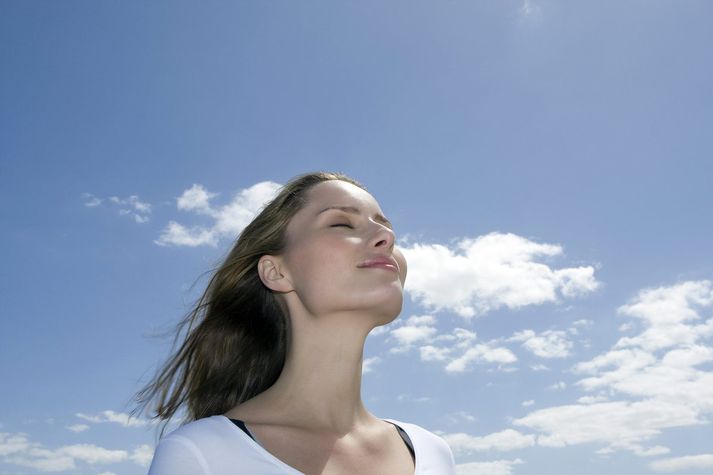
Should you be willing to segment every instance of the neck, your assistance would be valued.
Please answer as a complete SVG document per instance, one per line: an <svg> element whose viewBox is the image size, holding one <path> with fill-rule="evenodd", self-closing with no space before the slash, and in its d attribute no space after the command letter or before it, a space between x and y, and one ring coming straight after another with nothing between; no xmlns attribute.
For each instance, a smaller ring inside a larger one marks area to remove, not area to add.
<svg viewBox="0 0 713 475"><path fill-rule="evenodd" d="M298 329L294 328L286 362L282 372L276 383L259 396L268 407L277 412L276 416L295 425L340 434L344 434L375 419L364 407L361 397L362 366L364 343L370 329L364 327L364 320L349 315L345 318L327 316L297 319ZM360 328L356 328L355 322L361 322Z"/></svg>

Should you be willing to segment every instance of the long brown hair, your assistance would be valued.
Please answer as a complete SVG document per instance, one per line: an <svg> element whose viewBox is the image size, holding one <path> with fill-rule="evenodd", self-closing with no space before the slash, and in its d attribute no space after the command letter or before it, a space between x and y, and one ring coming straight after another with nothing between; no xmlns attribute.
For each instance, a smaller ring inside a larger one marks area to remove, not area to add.
<svg viewBox="0 0 713 475"><path fill-rule="evenodd" d="M183 329L187 328L186 337L178 350L170 356L151 381L133 397L138 405L130 414L143 413L153 401L149 414L152 420L165 421L158 437L162 438L166 427L176 412L184 405L187 413L182 423L223 413L269 388L278 378L284 365L290 339L290 321L279 301L270 289L264 286L257 273L257 264L260 257L267 254L278 255L283 251L286 240L286 228L291 219L306 203L308 189L321 182L331 180L342 180L365 189L360 183L340 173L317 172L301 175L290 180L241 233L227 256L214 272L205 290L190 312L176 325L173 349Z"/></svg>

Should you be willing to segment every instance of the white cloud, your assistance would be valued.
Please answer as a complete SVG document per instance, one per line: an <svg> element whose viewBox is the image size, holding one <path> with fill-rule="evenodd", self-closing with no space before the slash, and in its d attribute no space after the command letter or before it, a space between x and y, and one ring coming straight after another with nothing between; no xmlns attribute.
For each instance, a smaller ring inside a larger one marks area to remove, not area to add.
<svg viewBox="0 0 713 475"><path fill-rule="evenodd" d="M149 221L152 210L151 204L141 201L138 195L132 195L126 198L120 198L116 196L110 196L107 200L110 204L118 209L118 214L124 216L128 216L138 223L144 223ZM90 193L83 193L84 205L92 208L101 206L104 200Z"/></svg>
<svg viewBox="0 0 713 475"><path fill-rule="evenodd" d="M512 341L522 342L523 347L537 356L543 358L564 358L570 355L571 350L573 347L573 343L567 339L567 333L563 331L548 330L538 334L531 330L523 330L514 334L509 340Z"/></svg>
<svg viewBox="0 0 713 475"><path fill-rule="evenodd" d="M473 364L488 364L507 365L517 361L517 357L508 349L499 345L497 340L481 343L475 343L477 336L475 332L461 328L456 328L449 334L442 334L430 339L436 344L424 345L419 348L421 359L425 361L436 361L444 363L444 369L450 373L458 373L468 371ZM501 366L500 369L505 370L510 368Z"/></svg>
<svg viewBox="0 0 713 475"><path fill-rule="evenodd" d="M120 413L110 410L106 410L97 415L91 415L80 413L74 414L78 417L91 422L98 423L102 423L109 422L118 424L124 427L142 427L148 425L149 421L135 418L137 417L132 417L128 414L124 413Z"/></svg>
<svg viewBox="0 0 713 475"><path fill-rule="evenodd" d="M577 399L578 404L591 404L608 401L608 397L601 395L597 395L599 396L584 396Z"/></svg>
<svg viewBox="0 0 713 475"><path fill-rule="evenodd" d="M135 448L131 454L129 455L129 459L141 466L145 467L149 466L154 454L154 448L148 445L144 444Z"/></svg>
<svg viewBox="0 0 713 475"><path fill-rule="evenodd" d="M395 353L401 353L410 350L414 344L433 340L436 335L437 331L434 325L436 319L429 315L422 316L412 316L407 319L399 326L390 328L388 341L396 342L395 346L391 348L390 352Z"/></svg>
<svg viewBox="0 0 713 475"><path fill-rule="evenodd" d="M540 409L514 421L514 425L539 431L538 444L546 446L562 446L585 443L598 443L605 446L597 452L603 454L622 449L643 457L662 455L671 451L666 446L644 446L667 429L708 423L713 412L713 372L706 365L713 361L713 348L709 343L713 319L703 320L700 310L713 305L713 285L708 281L690 281L671 286L643 290L633 299L619 309L619 313L638 322L641 330L638 335L622 338L608 351L574 366L574 371L585 376L575 384L586 391L598 391L597 395L580 397L576 404Z"/></svg>
<svg viewBox="0 0 713 475"><path fill-rule="evenodd" d="M75 425L67 426L68 430L79 433L87 430L91 427L85 424L73 424Z"/></svg>
<svg viewBox="0 0 713 475"><path fill-rule="evenodd" d="M649 457L658 456L670 453L670 449L667 447L658 445L653 447L647 448L637 445L633 445L633 447L629 447L637 456L644 457Z"/></svg>
<svg viewBox="0 0 713 475"><path fill-rule="evenodd" d="M530 366L530 368L534 371L549 371L549 367L545 366L547 365L539 364L535 364Z"/></svg>
<svg viewBox="0 0 713 475"><path fill-rule="evenodd" d="M473 347L468 349L463 354L452 360L445 366L446 371L450 373L456 373L466 371L472 363L491 363L506 364L513 363L518 360L515 355L508 349L503 347L494 347L488 344L478 344Z"/></svg>
<svg viewBox="0 0 713 475"><path fill-rule="evenodd" d="M521 403L522 407L529 407L535 404L535 401L533 400L526 400Z"/></svg>
<svg viewBox="0 0 713 475"><path fill-rule="evenodd" d="M688 281L674 286L643 290L633 301L619 308L619 313L637 319L645 326L644 332L634 337L624 337L616 343L616 348L639 347L648 351L655 351L681 345L693 345L701 339L713 336L713 318L697 325L701 318L696 309L700 307L705 307L713 304L713 289L710 281Z"/></svg>
<svg viewBox="0 0 713 475"><path fill-rule="evenodd" d="M30 442L25 434L16 434L0 433L0 455L4 463L31 468L41 472L59 472L76 469L75 461L83 461L90 464L98 464L115 463L125 460L128 456L127 452L120 450L110 450L89 444L79 444L64 446L53 450L45 448L40 443Z"/></svg>
<svg viewBox="0 0 713 475"><path fill-rule="evenodd" d="M638 443L652 438L660 433L662 429L700 423L695 412L682 405L650 400L649 401L631 402L620 401L579 405L558 406L535 411L522 418L514 420L515 425L539 431L538 445L554 447L596 442L606 444L614 448L631 449L639 447Z"/></svg>
<svg viewBox="0 0 713 475"><path fill-rule="evenodd" d="M199 213L207 214L213 216L214 212L210 205L210 200L218 195L215 193L211 193L206 190L199 184L195 184L189 189L184 191L182 195L177 200L177 209L185 211L195 211Z"/></svg>
<svg viewBox="0 0 713 475"><path fill-rule="evenodd" d="M450 348L440 347L436 347L429 345L420 347L420 356L423 361L443 361L447 359L450 354L451 350Z"/></svg>
<svg viewBox="0 0 713 475"><path fill-rule="evenodd" d="M651 462L649 466L653 470L659 472L671 472L683 470L713 468L713 454L700 454L664 459Z"/></svg>
<svg viewBox="0 0 713 475"><path fill-rule="evenodd" d="M205 245L216 246L220 239L237 237L266 203L274 197L280 185L273 182L268 181L258 183L237 193L229 204L219 207L211 206L211 201L217 194L209 192L199 184L195 184L190 188L184 191L177 201L177 208L182 211L186 211L208 217L213 220L209 226L199 225L187 226L171 220L164 229L158 239L153 242L159 245L186 246L193 247Z"/></svg>
<svg viewBox="0 0 713 475"><path fill-rule="evenodd" d="M373 357L372 357L364 359L362 365L362 374L364 374L369 373L373 371L373 367L381 362L381 358L377 356Z"/></svg>
<svg viewBox="0 0 713 475"><path fill-rule="evenodd" d="M417 326L426 326L435 325L436 320L433 316L429 315L423 315L419 316L415 315L408 318L405 322L406 325Z"/></svg>
<svg viewBox="0 0 713 475"><path fill-rule="evenodd" d="M473 422L477 419L473 415L465 411L458 411L460 412L450 413L446 415L451 423L459 423L462 421Z"/></svg>
<svg viewBox="0 0 713 475"><path fill-rule="evenodd" d="M109 201L119 206L119 215L126 215L131 217L138 223L148 222L151 211L151 205L148 203L140 201L138 195L132 195L127 198L123 199L115 196L109 197Z"/></svg>
<svg viewBox="0 0 713 475"><path fill-rule="evenodd" d="M0 432L0 456L5 456L25 451L30 448L30 443L25 434L13 434Z"/></svg>
<svg viewBox="0 0 713 475"><path fill-rule="evenodd" d="M7 457L2 460L6 463L31 468L43 472L60 472L70 470L76 468L73 458L61 453L39 448L30 448L27 452Z"/></svg>
<svg viewBox="0 0 713 475"><path fill-rule="evenodd" d="M412 402L421 403L430 402L432 398L424 396L418 397L414 397L413 395L407 394L402 393L397 396L397 400L400 402Z"/></svg>
<svg viewBox="0 0 713 475"><path fill-rule="evenodd" d="M108 449L92 444L75 444L62 446L55 449L49 449L36 442L31 442L26 434L0 433L0 462L30 468L40 472L61 472L77 469L77 462L95 465L111 464L130 460L141 466L148 467L153 456L153 448L147 445L138 446L130 453L124 450L116 450Z"/></svg>
<svg viewBox="0 0 713 475"><path fill-rule="evenodd" d="M161 245L168 245L194 247L205 245L213 246L217 245L218 240L216 234L210 229L198 226L188 228L174 221L169 221L158 240L154 243Z"/></svg>
<svg viewBox="0 0 713 475"><path fill-rule="evenodd" d="M534 446L536 440L534 435L524 434L512 429L508 429L484 436L474 436L464 433L443 434L442 436L456 454L464 454L494 450L499 451L507 451Z"/></svg>
<svg viewBox="0 0 713 475"><path fill-rule="evenodd" d="M581 319L576 321L572 322L571 326L567 329L567 333L574 335L579 335L581 330L591 327L593 323L591 320Z"/></svg>
<svg viewBox="0 0 713 475"><path fill-rule="evenodd" d="M520 459L516 459L514 460L500 460L485 462L474 462L462 464L458 464L456 467L456 475L512 475L513 465L519 465L525 463Z"/></svg>
<svg viewBox="0 0 713 475"><path fill-rule="evenodd" d="M580 380L577 384L586 390L601 390L614 391L626 396L672 402L694 410L701 415L713 413L713 372L698 367L713 360L713 348L705 341L710 338L713 318L701 324L698 307L713 305L713 290L710 281L687 282L669 287L643 290L633 301L620 308L620 313L643 322L643 330L639 335L620 339L612 350L575 366L576 371L591 375Z"/></svg>
<svg viewBox="0 0 713 475"><path fill-rule="evenodd" d="M636 327L630 322L626 322L628 323L621 324L618 329L621 332L627 332L632 330Z"/></svg>
<svg viewBox="0 0 713 475"><path fill-rule="evenodd" d="M521 21L530 21L541 20L542 16L542 7L533 0L523 0L523 1L518 11Z"/></svg>
<svg viewBox="0 0 713 475"><path fill-rule="evenodd" d="M126 451L122 450L110 450L91 444L73 444L75 445L64 446L55 450L56 453L69 456L74 459L83 461L90 464L104 464L120 462L127 459L128 455Z"/></svg>
<svg viewBox="0 0 713 475"><path fill-rule="evenodd" d="M102 199L97 197L90 193L84 193L83 192L82 197L84 200L84 205L87 207L95 207L100 206L103 200Z"/></svg>
<svg viewBox="0 0 713 475"><path fill-rule="evenodd" d="M503 307L513 309L550 302L558 302L562 297L568 298L593 292L600 285L594 276L594 268L589 266L555 269L537 259L562 255L562 247L551 244L541 244L513 234L491 233L474 239L462 239L451 248L438 244L415 244L401 247L409 263L409 277L406 282L406 289L415 301L433 310L450 310L466 318Z"/></svg>

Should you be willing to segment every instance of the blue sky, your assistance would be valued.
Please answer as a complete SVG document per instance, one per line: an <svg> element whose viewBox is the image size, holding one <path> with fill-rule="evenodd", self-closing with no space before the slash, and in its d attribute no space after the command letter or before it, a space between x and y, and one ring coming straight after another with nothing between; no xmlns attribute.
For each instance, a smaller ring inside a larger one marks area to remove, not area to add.
<svg viewBox="0 0 713 475"><path fill-rule="evenodd" d="M713 4L706 1L455 1L158 3L154 2L5 1L0 19L0 213L2 250L0 344L0 474L136 475L145 473L154 448L154 426L128 417L132 397L169 353L171 340L150 337L178 322L205 283L204 273L220 260L243 223L273 186L301 173L318 169L344 171L366 184L394 225L410 265L403 315L368 338L362 396L373 414L419 424L442 435L452 446L461 475L710 473L713 463L713 296L712 183L713 173Z"/></svg>

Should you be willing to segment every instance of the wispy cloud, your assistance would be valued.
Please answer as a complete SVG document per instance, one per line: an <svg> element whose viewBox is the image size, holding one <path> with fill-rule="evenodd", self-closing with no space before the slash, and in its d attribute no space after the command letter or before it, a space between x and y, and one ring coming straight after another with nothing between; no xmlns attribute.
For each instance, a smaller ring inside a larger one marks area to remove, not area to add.
<svg viewBox="0 0 713 475"><path fill-rule="evenodd" d="M556 269L541 261L563 255L563 251L560 245L538 243L514 234L492 233L479 237L462 239L451 247L439 244L414 244L401 246L409 264L409 276L406 282L406 289L416 302L433 311L448 310L467 318L504 307L512 309L558 301L588 294L596 290L601 284L594 278L594 266L567 267Z"/></svg>
<svg viewBox="0 0 713 475"><path fill-rule="evenodd" d="M101 198L89 193L83 193L82 198L86 207L95 208L104 206L111 207L117 210L118 214L124 216L128 216L138 223L144 223L149 221L152 210L152 206L148 203L140 200L139 195L131 195L126 198L121 198L117 196L111 196L107 198Z"/></svg>
<svg viewBox="0 0 713 475"><path fill-rule="evenodd" d="M559 406L538 410L514 421L515 425L543 432L538 438L539 445L551 447L560 447L585 443L599 443L621 449L640 447L640 443L645 441L660 433L661 429L696 423L697 419L694 412L678 405L656 401L641 401L637 402L617 401L584 405L578 404Z"/></svg>
<svg viewBox="0 0 713 475"><path fill-rule="evenodd" d="M381 362L381 358L377 356L373 357L372 357L364 359L362 365L362 373L364 374L372 372L375 365L379 364Z"/></svg>
<svg viewBox="0 0 713 475"><path fill-rule="evenodd" d="M389 350L393 353L401 353L409 350L416 344L431 340L436 335L437 331L435 325L436 321L434 317L429 315L422 316L412 316L405 320L402 325L393 328L390 332L388 340L396 344Z"/></svg>
<svg viewBox="0 0 713 475"><path fill-rule="evenodd" d="M434 339L434 344L424 345L419 348L421 359L425 361L431 361L442 362L446 371L450 373L460 373L468 370L474 364L495 364L501 366L517 362L517 357L508 349L499 345L497 340L478 342L476 333L462 328L456 328L449 334L442 334Z"/></svg>
<svg viewBox="0 0 713 475"><path fill-rule="evenodd" d="M523 0L521 5L518 11L519 16L522 21L537 21L541 20L542 16L542 8L540 4L535 0Z"/></svg>
<svg viewBox="0 0 713 475"><path fill-rule="evenodd" d="M432 316L409 317L401 326L390 327L388 340L395 343L390 352L403 353L417 346L422 361L440 362L448 373L461 373L467 371L477 364L497 365L499 370L510 371L516 369L510 365L518 361L518 357L505 344L518 342L529 351L541 358L562 358L570 356L573 344L568 338L569 330L549 330L539 333L529 330L520 331L508 338L500 338L483 341L478 340L476 332L463 328L456 328L449 332L439 333L435 327L436 319ZM552 389L564 389L567 385L563 382L558 382ZM534 365L533 371L548 369L541 365Z"/></svg>
<svg viewBox="0 0 713 475"><path fill-rule="evenodd" d="M87 207L95 207L100 206L103 200L102 199L97 197L90 193L84 193L82 194L82 198L84 201L84 205Z"/></svg>
<svg viewBox="0 0 713 475"><path fill-rule="evenodd" d="M130 460L143 467L148 467L154 450L148 445L137 446L133 451L107 449L93 444L78 444L66 445L53 449L46 447L42 444L30 441L27 434L0 433L0 462L33 469L40 472L59 472L77 469L77 464L102 465L112 464Z"/></svg>
<svg viewBox="0 0 713 475"><path fill-rule="evenodd" d="M90 426L85 424L75 424L67 427L68 430L79 433L87 430L91 427Z"/></svg>
<svg viewBox="0 0 713 475"><path fill-rule="evenodd" d="M111 410L106 410L97 415L91 415L80 413L76 413L75 415L80 418L95 423L113 423L118 424L124 427L143 427L151 423L147 420L139 419L135 417L131 417L129 414L116 412Z"/></svg>
<svg viewBox="0 0 713 475"><path fill-rule="evenodd" d="M402 393L397 396L397 400L400 402L407 402L424 403L432 401L432 398L426 396L422 396L418 397L408 394Z"/></svg>
<svg viewBox="0 0 713 475"><path fill-rule="evenodd" d="M511 429L507 429L502 431L483 436L474 436L464 433L443 434L442 436L448 443L455 454L466 454L474 452L494 451L507 451L531 447L535 445L536 439L534 435L524 434L518 431Z"/></svg>
<svg viewBox="0 0 713 475"><path fill-rule="evenodd" d="M449 413L445 416L450 422L454 424L459 423L464 421L467 422L475 422L476 418L468 412L464 411L460 411L453 413Z"/></svg>
<svg viewBox="0 0 713 475"><path fill-rule="evenodd" d="M129 454L129 459L138 465L143 467L147 467L149 466L154 454L154 448L146 444L138 446Z"/></svg>
<svg viewBox="0 0 713 475"><path fill-rule="evenodd" d="M513 466L525 463L520 459L516 459L512 460L499 460L484 462L474 462L456 465L456 475L511 475L513 472Z"/></svg>
<svg viewBox="0 0 713 475"><path fill-rule="evenodd" d="M649 466L653 470L659 472L672 472L693 469L702 469L709 468L713 469L713 454L702 454L698 455L693 455L671 458L664 459L651 462Z"/></svg>
<svg viewBox="0 0 713 475"><path fill-rule="evenodd" d="M537 356L543 358L564 358L569 356L574 344L567 338L567 333L563 331L548 330L538 334L531 330L524 330L515 333L508 341L521 342L523 347Z"/></svg>
<svg viewBox="0 0 713 475"><path fill-rule="evenodd" d="M188 212L206 218L212 221L207 225L187 225L172 221L168 223L155 243L164 246L185 246L189 247L206 246L216 246L222 238L235 238L253 218L265 204L274 197L280 185L273 182L266 181L258 183L248 188L239 191L228 204L221 206L214 206L211 202L218 194L207 191L202 185L196 184L184 191L176 201L178 210Z"/></svg>
<svg viewBox="0 0 713 475"><path fill-rule="evenodd" d="M0 456L6 456L19 453L28 450L31 445L25 433L15 434L0 432Z"/></svg>

